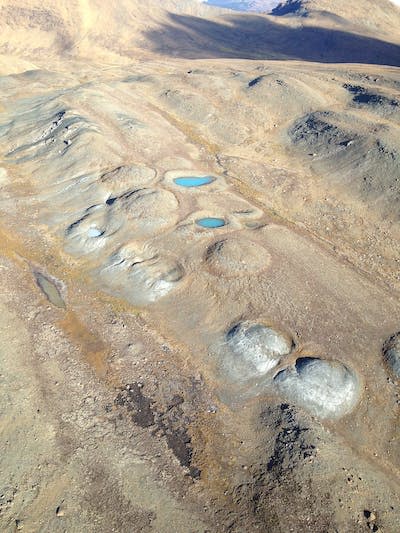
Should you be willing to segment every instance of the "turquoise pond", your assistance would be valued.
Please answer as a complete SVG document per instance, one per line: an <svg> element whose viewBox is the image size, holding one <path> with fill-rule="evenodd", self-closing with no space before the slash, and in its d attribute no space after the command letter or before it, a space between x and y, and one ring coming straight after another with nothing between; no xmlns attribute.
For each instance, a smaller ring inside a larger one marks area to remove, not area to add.
<svg viewBox="0 0 400 533"><path fill-rule="evenodd" d="M196 221L197 224L202 227L207 228L219 228L225 226L226 223L224 219L219 218L207 217L208 218L203 218Z"/></svg>
<svg viewBox="0 0 400 533"><path fill-rule="evenodd" d="M209 184L214 181L214 178L210 176L197 177L193 176L194 177L182 177L174 179L174 183L180 186L185 187L196 187L203 186Z"/></svg>

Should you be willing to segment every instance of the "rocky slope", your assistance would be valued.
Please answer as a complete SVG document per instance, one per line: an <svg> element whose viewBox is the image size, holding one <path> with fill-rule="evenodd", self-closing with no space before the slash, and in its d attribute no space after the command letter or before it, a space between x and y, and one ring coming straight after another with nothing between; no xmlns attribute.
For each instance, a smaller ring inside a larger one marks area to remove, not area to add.
<svg viewBox="0 0 400 533"><path fill-rule="evenodd" d="M398 42L400 37L398 29L400 21L400 10L397 4L389 0L363 0L359 2L350 4L343 0L337 0L333 2L330 0L289 0L286 2L282 2L273 9L272 13L277 16L308 18L311 24L339 28L343 28L349 31L354 31L374 37L381 35L388 38L394 42Z"/></svg>

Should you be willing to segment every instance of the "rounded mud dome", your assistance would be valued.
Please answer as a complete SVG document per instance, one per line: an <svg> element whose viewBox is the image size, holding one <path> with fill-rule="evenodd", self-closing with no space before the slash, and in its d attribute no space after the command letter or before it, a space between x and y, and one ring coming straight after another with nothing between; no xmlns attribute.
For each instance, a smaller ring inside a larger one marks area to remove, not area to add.
<svg viewBox="0 0 400 533"><path fill-rule="evenodd" d="M153 262L145 262L133 266L129 274L131 299L136 305L151 303L157 301L175 289L184 276L184 271L182 265L171 259L166 259L158 258Z"/></svg>
<svg viewBox="0 0 400 533"><path fill-rule="evenodd" d="M134 228L140 236L152 234L156 234L164 229L175 225L178 220L178 212L179 204L174 194L168 191L160 189L140 189L116 199L112 204L113 208L117 213L121 210L125 213L128 223L134 224Z"/></svg>
<svg viewBox="0 0 400 533"><path fill-rule="evenodd" d="M69 253L76 254L87 254L100 249L104 246L108 238L117 232L123 226L123 220L117 215L111 212L106 205L96 205L86 210L82 217L68 227L65 234L67 240L66 245L66 249Z"/></svg>
<svg viewBox="0 0 400 533"><path fill-rule="evenodd" d="M142 187L147 185L156 178L156 171L153 169L145 166L135 165L131 166L122 166L115 169L102 175L99 181L112 195L120 195L132 191L134 187Z"/></svg>
<svg viewBox="0 0 400 533"><path fill-rule="evenodd" d="M235 238L227 238L213 243L207 250L205 260L208 267L211 272L219 275L230 276L240 276L251 275L263 270L269 266L271 258L266 249L254 242Z"/></svg>
<svg viewBox="0 0 400 533"><path fill-rule="evenodd" d="M156 250L145 244L130 243L113 254L109 259L107 265L99 271L100 277L113 292L127 299L134 305L146 305L157 301L175 289L185 274L183 267L174 259L170 257L160 256Z"/></svg>
<svg viewBox="0 0 400 533"><path fill-rule="evenodd" d="M349 413L356 405L360 392L359 380L354 372L338 361L327 361L316 358L305 357L297 359L295 366L284 369L275 376L274 382L281 394L289 401L304 408L312 414L323 419L336 419Z"/></svg>
<svg viewBox="0 0 400 533"><path fill-rule="evenodd" d="M400 378L400 332L399 332L389 338L385 343L383 349L383 356L386 363L397 378Z"/></svg>
<svg viewBox="0 0 400 533"><path fill-rule="evenodd" d="M263 324L247 322L243 322L236 325L230 329L226 336L226 351L223 360L223 370L234 379L237 381L243 381L265 375L279 364L281 358L288 355L292 351L294 344L291 338Z"/></svg>

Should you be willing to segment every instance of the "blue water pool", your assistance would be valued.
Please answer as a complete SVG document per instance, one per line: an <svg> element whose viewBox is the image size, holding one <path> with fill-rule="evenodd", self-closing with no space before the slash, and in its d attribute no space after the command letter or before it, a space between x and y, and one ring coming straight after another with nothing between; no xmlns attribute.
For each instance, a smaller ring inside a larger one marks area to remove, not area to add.
<svg viewBox="0 0 400 533"><path fill-rule="evenodd" d="M214 181L214 178L210 176L206 176L200 177L192 176L194 177L182 177L174 179L174 183L180 186L185 187L197 187L201 186L206 185Z"/></svg>
<svg viewBox="0 0 400 533"><path fill-rule="evenodd" d="M206 228L219 228L225 226L226 223L225 220L220 218L207 217L197 220L196 223L200 226Z"/></svg>

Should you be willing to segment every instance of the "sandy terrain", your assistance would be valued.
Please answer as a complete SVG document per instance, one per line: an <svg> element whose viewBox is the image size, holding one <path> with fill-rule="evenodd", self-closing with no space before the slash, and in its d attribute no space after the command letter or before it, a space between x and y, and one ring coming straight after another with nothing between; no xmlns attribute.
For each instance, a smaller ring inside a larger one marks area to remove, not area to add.
<svg viewBox="0 0 400 533"><path fill-rule="evenodd" d="M400 9L388 1L363 1L350 9L348 2L289 2L274 16L226 12L194 1L155 2L78 0L66 3L0 0L0 304L0 442L0 530L8 532L225 532L395 533L399 530L400 462L399 422L400 406L399 201L400 193Z"/></svg>

